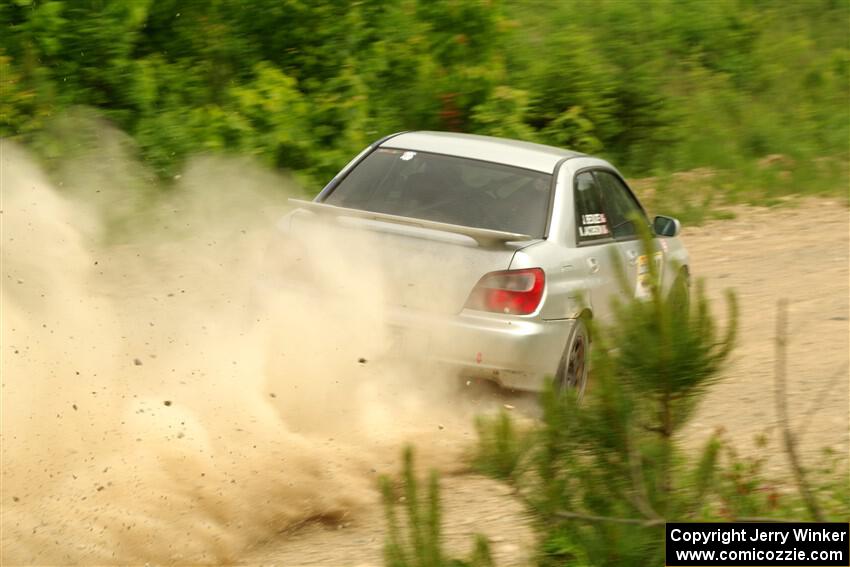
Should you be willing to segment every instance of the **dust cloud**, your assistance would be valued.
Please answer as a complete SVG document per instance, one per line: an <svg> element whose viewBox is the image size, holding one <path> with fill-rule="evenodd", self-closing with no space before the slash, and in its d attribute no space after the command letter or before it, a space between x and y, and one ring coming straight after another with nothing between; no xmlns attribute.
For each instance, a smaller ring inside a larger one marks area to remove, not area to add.
<svg viewBox="0 0 850 567"><path fill-rule="evenodd" d="M397 469L400 444L414 439L428 464L451 466L470 439L469 414L452 402L453 383L435 371L386 356L392 342L385 321L382 272L329 232L309 251L281 237L274 226L286 211L286 196L299 194L294 182L239 159L202 158L192 161L168 190L159 190L117 132L102 129L94 149L61 161L49 177L21 146L1 140L2 224L2 564L217 563L235 561L242 551L308 519L338 520L375 501L376 474Z"/></svg>

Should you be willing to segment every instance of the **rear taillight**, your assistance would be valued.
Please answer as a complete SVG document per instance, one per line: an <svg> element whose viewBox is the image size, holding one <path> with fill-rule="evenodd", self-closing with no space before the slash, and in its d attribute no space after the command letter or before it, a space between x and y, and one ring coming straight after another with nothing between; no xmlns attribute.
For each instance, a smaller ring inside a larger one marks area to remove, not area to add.
<svg viewBox="0 0 850 567"><path fill-rule="evenodd" d="M510 314L527 315L533 313L538 307L543 296L545 280L545 275L542 269L537 268L491 272L482 277L471 293L465 306L471 309Z"/></svg>

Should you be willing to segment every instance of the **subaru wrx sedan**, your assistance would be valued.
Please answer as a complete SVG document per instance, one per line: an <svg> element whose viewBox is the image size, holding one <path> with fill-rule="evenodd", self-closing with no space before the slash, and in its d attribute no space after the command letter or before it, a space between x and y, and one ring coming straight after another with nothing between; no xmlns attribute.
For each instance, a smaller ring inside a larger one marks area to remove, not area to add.
<svg viewBox="0 0 850 567"><path fill-rule="evenodd" d="M474 135L423 131L399 133L379 140L355 157L312 201L293 201L296 208L288 217L287 230L296 232L300 223L344 219L350 229L374 233L378 238L375 252L416 259L416 267L398 274L398 295L389 294L390 324L402 334L428 333L420 354L454 369L461 377L489 379L509 389L540 390L548 376L561 387L583 391L587 380L590 340L587 322L591 317L604 323L611 318L612 298L647 294L648 261L660 266L663 290L687 283L689 256L677 236L681 227L676 219L660 216L651 221L620 173L605 160L580 153L532 143ZM645 222L655 236L653 258L645 256L633 218ZM617 270L625 267L627 290ZM443 278L436 294L432 279Z"/></svg>

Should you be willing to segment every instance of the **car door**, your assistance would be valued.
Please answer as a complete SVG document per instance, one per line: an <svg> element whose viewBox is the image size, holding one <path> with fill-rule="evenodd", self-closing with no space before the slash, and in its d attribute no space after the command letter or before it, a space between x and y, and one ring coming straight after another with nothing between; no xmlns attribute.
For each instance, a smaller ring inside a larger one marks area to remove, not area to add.
<svg viewBox="0 0 850 567"><path fill-rule="evenodd" d="M617 275L615 262L620 260L616 242L612 236L611 226L604 209L602 190L592 170L584 170L576 173L573 186L576 240L579 269L585 272L589 297L586 299L592 307L595 318L607 323L612 317L612 300L620 293L621 283Z"/></svg>
<svg viewBox="0 0 850 567"><path fill-rule="evenodd" d="M613 171L598 169L594 173L602 195L603 207L610 226L611 233L625 270L625 277L628 284L629 295L639 298L647 298L650 292L650 275L649 262L654 262L660 273L664 265L663 251L653 241L653 250L648 254L643 250L634 218L638 217L638 221L649 225L645 212L624 181Z"/></svg>

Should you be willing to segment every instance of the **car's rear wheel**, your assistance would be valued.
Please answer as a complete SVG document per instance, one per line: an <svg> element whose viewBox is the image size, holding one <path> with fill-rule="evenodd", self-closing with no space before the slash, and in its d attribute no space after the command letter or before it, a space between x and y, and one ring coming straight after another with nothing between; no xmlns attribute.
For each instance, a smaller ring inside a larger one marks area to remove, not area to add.
<svg viewBox="0 0 850 567"><path fill-rule="evenodd" d="M579 399L583 397L587 383L590 348L590 339L587 327L583 319L577 318L572 328L556 375L556 385L561 393L574 392Z"/></svg>

